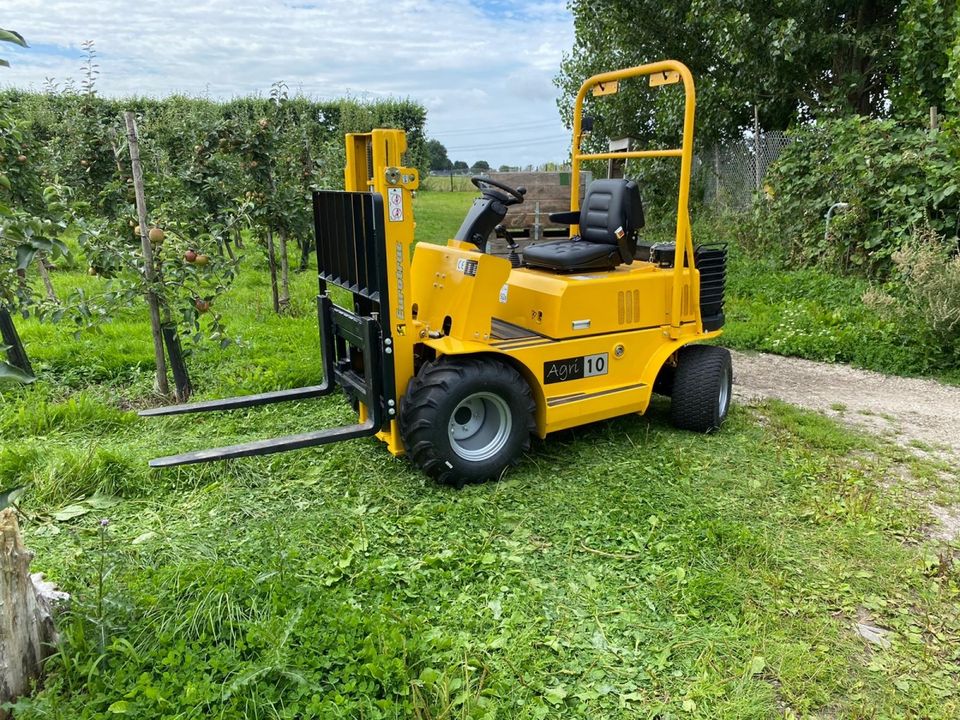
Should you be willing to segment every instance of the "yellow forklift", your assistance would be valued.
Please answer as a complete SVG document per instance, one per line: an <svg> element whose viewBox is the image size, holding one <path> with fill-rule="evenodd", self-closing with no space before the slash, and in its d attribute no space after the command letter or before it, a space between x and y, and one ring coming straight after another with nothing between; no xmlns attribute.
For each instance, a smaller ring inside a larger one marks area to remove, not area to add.
<svg viewBox="0 0 960 720"><path fill-rule="evenodd" d="M722 329L726 254L724 246L693 245L688 210L693 149L695 96L692 75L679 61L664 61L592 76L581 86L574 104L570 211L552 217L571 226L570 238L531 245L508 259L483 252L491 233L498 232L508 207L524 201L524 191L481 176L472 178L480 192L455 237L442 245L414 242L413 193L419 183L417 170L401 165L407 146L403 130L381 129L346 136L345 191L315 191L313 198L319 280L318 311L323 382L310 387L146 410L144 416L227 410L319 397L342 389L359 415L357 424L151 460L158 467L274 453L376 435L393 455L407 454L429 477L453 486L498 477L528 449L532 434L545 438L549 433L648 409L653 391L671 396L671 418L677 427L706 433L718 429L729 411L732 377L730 353L719 346L691 344L716 338ZM583 153L583 103L588 93L607 94L634 78L646 78L652 86L681 82L686 96L681 148ZM627 179L600 179L590 182L580 205L580 172L584 161L674 157L681 162L675 243L651 246L638 242L644 219L638 183ZM334 304L327 285L334 285L350 293L350 307Z"/></svg>

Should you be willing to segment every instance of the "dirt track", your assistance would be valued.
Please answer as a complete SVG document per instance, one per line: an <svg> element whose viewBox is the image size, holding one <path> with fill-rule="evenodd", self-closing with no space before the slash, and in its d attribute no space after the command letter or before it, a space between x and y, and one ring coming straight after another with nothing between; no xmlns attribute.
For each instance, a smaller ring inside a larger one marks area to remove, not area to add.
<svg viewBox="0 0 960 720"><path fill-rule="evenodd" d="M734 397L743 400L774 398L805 408L820 411L849 425L881 434L902 445L931 449L945 460L960 464L960 387L949 386L930 380L889 376L844 365L831 364L767 354L733 352L734 382Z"/></svg>

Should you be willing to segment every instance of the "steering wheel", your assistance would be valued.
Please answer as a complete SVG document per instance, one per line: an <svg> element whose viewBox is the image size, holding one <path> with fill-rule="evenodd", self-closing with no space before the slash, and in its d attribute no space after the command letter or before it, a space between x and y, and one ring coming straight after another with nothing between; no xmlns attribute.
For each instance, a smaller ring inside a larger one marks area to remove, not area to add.
<svg viewBox="0 0 960 720"><path fill-rule="evenodd" d="M484 185L499 189L506 193L510 197L501 199L508 205L522 204L524 201L524 196L527 189L521 186L515 189L500 182L483 176L473 176L470 181L482 192L484 192Z"/></svg>

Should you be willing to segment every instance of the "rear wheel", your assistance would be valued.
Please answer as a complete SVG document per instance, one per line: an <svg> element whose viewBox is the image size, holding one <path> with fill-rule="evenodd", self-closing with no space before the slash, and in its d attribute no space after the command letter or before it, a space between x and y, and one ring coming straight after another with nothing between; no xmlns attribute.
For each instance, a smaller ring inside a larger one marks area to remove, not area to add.
<svg viewBox="0 0 960 720"><path fill-rule="evenodd" d="M528 384L515 369L494 359L452 358L426 364L410 383L401 403L400 414L400 431L408 456L429 476L442 483L460 487L465 483L499 477L505 468L517 462L524 451L529 449L531 433L535 430L534 416L535 406Z"/></svg>
<svg viewBox="0 0 960 720"><path fill-rule="evenodd" d="M727 349L715 346L690 345L680 348L672 386L671 419L675 427L700 432L710 432L718 430L727 417L732 393L732 365L730 353Z"/></svg>

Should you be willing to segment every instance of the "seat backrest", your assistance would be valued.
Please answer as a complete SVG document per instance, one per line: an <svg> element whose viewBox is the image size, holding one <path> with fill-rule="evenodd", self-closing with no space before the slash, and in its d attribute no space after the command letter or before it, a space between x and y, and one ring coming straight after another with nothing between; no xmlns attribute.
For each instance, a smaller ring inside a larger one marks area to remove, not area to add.
<svg viewBox="0 0 960 720"><path fill-rule="evenodd" d="M581 239L590 242L618 246L623 263L632 263L637 241L637 231L644 227L644 218L642 204L637 183L631 180L621 179L600 179L592 181L587 188L580 212L579 222Z"/></svg>

